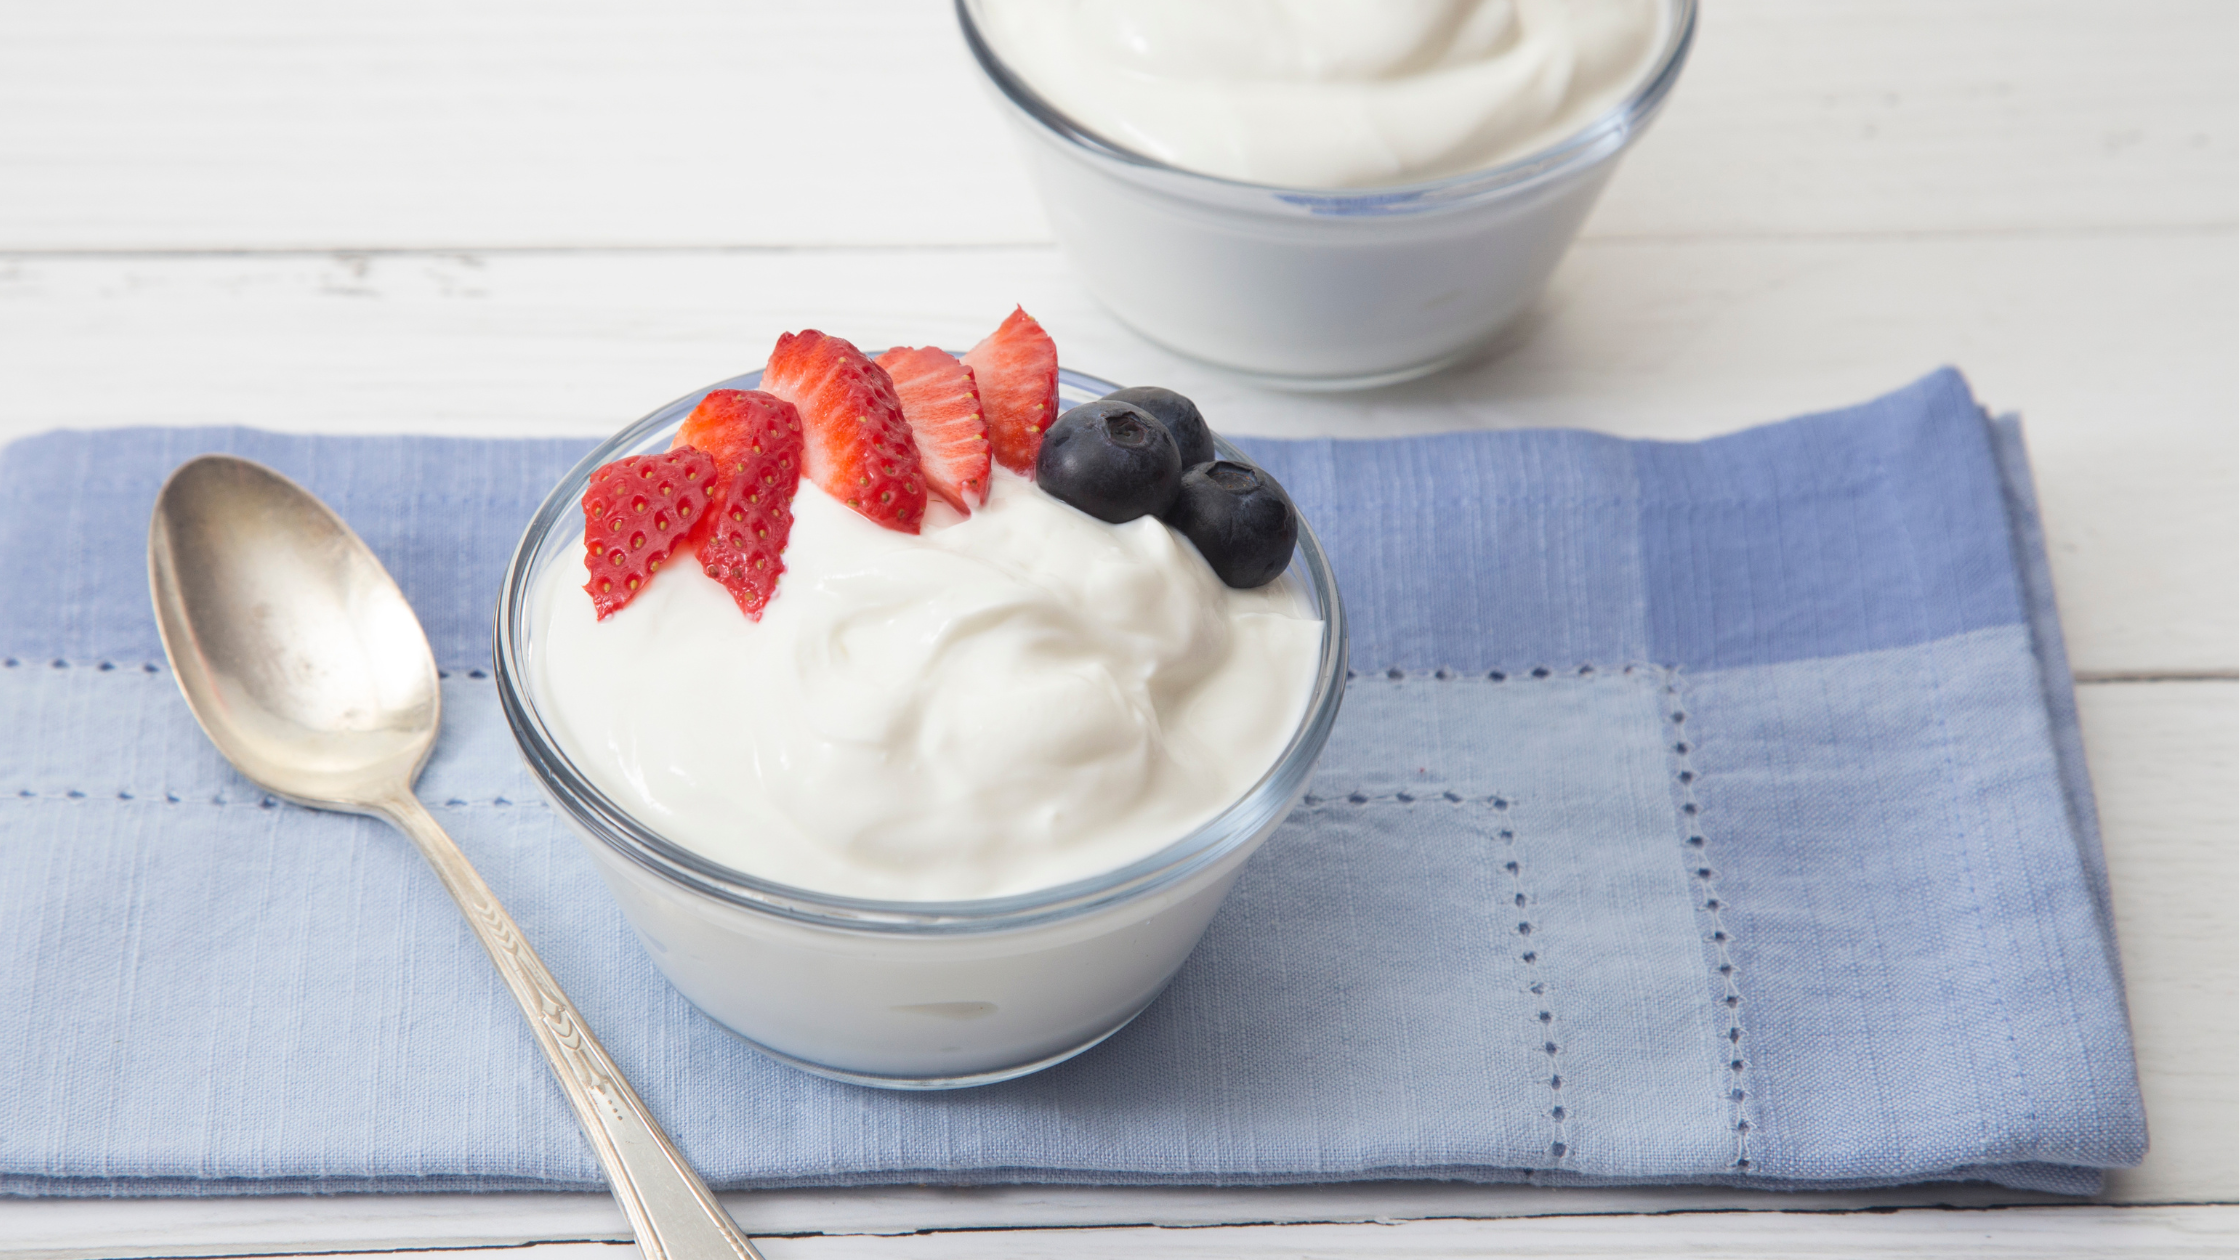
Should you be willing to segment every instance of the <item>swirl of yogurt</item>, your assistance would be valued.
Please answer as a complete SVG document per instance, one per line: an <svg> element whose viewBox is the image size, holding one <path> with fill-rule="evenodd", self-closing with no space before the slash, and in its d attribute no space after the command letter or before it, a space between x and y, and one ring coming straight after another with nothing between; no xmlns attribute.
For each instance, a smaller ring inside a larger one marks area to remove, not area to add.
<svg viewBox="0 0 2240 1260"><path fill-rule="evenodd" d="M898 900L963 899L1032 891L1117 868L1177 840L1243 795L1274 763L1299 723L1312 689L1323 629L1287 578L1250 592L1225 588L1186 541L1152 517L1113 527L1072 509L999 467L987 503L967 519L938 508L915 537L878 527L803 480L778 591L757 623L682 557L624 608L600 622L584 594L581 560L552 563L540 580L528 672L549 729L592 783L654 831L723 865L784 884L848 896Z"/></svg>
<svg viewBox="0 0 2240 1260"><path fill-rule="evenodd" d="M1552 146L1614 107L1649 75L1666 36L1669 6L1664 0L1078 0L979 0L980 29L1003 62L1064 114L1115 144L1183 169L1246 182L1297 188L1374 187L1427 180L1492 166Z"/></svg>

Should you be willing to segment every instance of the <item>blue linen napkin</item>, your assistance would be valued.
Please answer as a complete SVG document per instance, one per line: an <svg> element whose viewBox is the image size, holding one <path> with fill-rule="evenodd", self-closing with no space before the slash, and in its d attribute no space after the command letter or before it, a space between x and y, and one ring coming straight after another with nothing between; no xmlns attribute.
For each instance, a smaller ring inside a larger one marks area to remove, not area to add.
<svg viewBox="0 0 2240 1260"><path fill-rule="evenodd" d="M50 433L0 451L0 1008L0 1189L23 1195L596 1187L600 1173L509 998L419 857L379 824L279 805L230 772L195 728L167 672L146 604L144 522L161 477L194 452L228 449L273 464L323 496L369 540L415 603L444 669L446 731L420 790L514 913L657 1114L716 1187L896 1182L1265 1183L1381 1178L1833 1188L1961 1178L2084 1194L2146 1144L2093 808L2018 428L1986 417L1949 370L1872 403L1698 443L1627 442L1580 432L1473 433L1384 441L1248 442L1322 532L1352 615L1355 680L1306 802L1257 857L1168 994L1122 1034L1073 1062L1017 1082L947 1094L884 1093L825 1082L763 1060L668 990L518 762L486 675L499 570L533 506L585 443L293 437L243 430Z"/></svg>

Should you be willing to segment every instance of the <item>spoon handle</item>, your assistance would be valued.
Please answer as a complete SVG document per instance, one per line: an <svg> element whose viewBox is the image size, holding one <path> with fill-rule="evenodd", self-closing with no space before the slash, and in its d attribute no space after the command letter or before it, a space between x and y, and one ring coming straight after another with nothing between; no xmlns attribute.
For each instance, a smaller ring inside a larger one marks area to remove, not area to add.
<svg viewBox="0 0 2240 1260"><path fill-rule="evenodd" d="M458 904L519 1003L604 1168L614 1194L633 1228L643 1260L761 1260L590 1032L583 1019L463 853L408 788L378 803L380 814L413 840Z"/></svg>

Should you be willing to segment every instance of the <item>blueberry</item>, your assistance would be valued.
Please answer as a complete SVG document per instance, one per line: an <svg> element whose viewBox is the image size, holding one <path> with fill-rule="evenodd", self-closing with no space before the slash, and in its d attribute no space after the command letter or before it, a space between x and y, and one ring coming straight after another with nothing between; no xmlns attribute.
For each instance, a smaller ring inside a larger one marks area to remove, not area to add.
<svg viewBox="0 0 2240 1260"><path fill-rule="evenodd" d="M1274 477L1248 464L1215 460L1195 466L1182 475L1180 491L1166 518L1169 524L1190 539L1224 583L1235 588L1254 588L1268 583L1288 567L1297 536L1297 514L1288 496Z"/></svg>
<svg viewBox="0 0 2240 1260"><path fill-rule="evenodd" d="M1144 411L1165 426L1175 443L1184 470L1218 458L1211 433L1198 408L1190 399L1165 388L1153 386L1137 386L1116 391L1105 397L1128 403Z"/></svg>
<svg viewBox="0 0 2240 1260"><path fill-rule="evenodd" d="M1132 404L1102 398L1081 405L1061 415L1045 434L1036 464L1036 479L1041 488L1060 500L1108 522L1121 523L1147 515L1162 515L1175 502L1182 466L1172 437L1158 421Z"/></svg>

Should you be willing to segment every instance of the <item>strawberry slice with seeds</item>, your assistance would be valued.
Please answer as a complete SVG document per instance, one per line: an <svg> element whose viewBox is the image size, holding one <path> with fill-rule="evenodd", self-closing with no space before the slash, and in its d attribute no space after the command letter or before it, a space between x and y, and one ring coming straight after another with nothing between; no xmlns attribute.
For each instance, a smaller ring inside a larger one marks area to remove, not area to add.
<svg viewBox="0 0 2240 1260"><path fill-rule="evenodd" d="M729 590L742 612L758 622L785 568L782 557L794 518L789 507L799 484L801 438L795 433L790 449L753 451L743 461L738 471L719 487L713 506L695 537L702 569Z"/></svg>
<svg viewBox="0 0 2240 1260"><path fill-rule="evenodd" d="M911 348L892 348L874 360L891 378L917 445L921 468L929 489L965 515L986 501L991 465L991 448L973 371L947 352L935 347Z"/></svg>
<svg viewBox="0 0 2240 1260"><path fill-rule="evenodd" d="M995 461L1016 472L1032 476L1043 436L1058 414L1058 360L1053 341L1039 324L1018 307L996 331L963 356L963 364L973 370L979 390Z"/></svg>
<svg viewBox="0 0 2240 1260"><path fill-rule="evenodd" d="M602 466L591 475L584 497L586 563L590 577L585 587L601 621L630 602L702 521L719 473L712 457L697 449L688 448L661 453L626 457Z"/></svg>
<svg viewBox="0 0 2240 1260"><path fill-rule="evenodd" d="M763 391L719 389L707 394L681 426L672 444L672 449L691 446L710 455L726 478L735 475L750 458L769 451L786 451L797 463L802 446L800 414L792 404Z"/></svg>
<svg viewBox="0 0 2240 1260"><path fill-rule="evenodd" d="M726 587L744 614L758 621L784 570L782 556L793 520L790 505L798 487L805 441L798 411L791 403L762 391L716 390L706 396L681 426L672 447L692 446L712 456L721 471L711 510L704 513L692 536L703 571Z"/></svg>
<svg viewBox="0 0 2240 1260"><path fill-rule="evenodd" d="M848 341L813 330L781 336L768 361L761 383L763 390L796 406L804 426L803 474L822 489L876 523L900 532L917 534L923 521L927 491L912 431L888 374Z"/></svg>

